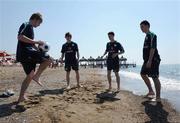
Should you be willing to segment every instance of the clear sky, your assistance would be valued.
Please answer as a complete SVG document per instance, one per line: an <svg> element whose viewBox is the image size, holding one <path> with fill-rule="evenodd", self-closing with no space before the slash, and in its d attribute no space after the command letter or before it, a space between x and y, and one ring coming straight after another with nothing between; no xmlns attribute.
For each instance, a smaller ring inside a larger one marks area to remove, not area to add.
<svg viewBox="0 0 180 123"><path fill-rule="evenodd" d="M27 22L32 13L39 12L43 15L44 20L40 27L34 29L35 33L35 39L49 42L51 48L49 52L54 58L59 58L62 45L65 41L64 36L65 32L71 32L73 36L73 41L77 42L80 50L80 55L87 57L92 56L94 57L101 56L104 52L106 44L109 41L107 35L108 31L114 31L116 35L115 38L123 45L125 52L124 56L127 57L129 62L135 62L138 64L142 64L142 51L145 34L142 33L139 27L139 23L143 20L148 20L151 24L151 31L158 35L158 49L162 60L162 64L180 64L180 0L107 0L0 0L0 50L5 50L11 53L15 53L17 44L17 34L19 27L23 22Z"/></svg>

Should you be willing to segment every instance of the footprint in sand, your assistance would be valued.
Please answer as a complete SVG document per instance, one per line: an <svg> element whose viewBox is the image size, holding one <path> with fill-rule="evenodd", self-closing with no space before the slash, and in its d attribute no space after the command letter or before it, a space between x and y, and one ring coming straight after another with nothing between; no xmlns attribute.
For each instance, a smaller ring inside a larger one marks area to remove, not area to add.
<svg viewBox="0 0 180 123"><path fill-rule="evenodd" d="M40 104L40 99L37 97L30 96L27 101L24 101L24 104L27 105L27 108L31 108L28 106L34 106L38 104Z"/></svg>
<svg viewBox="0 0 180 123"><path fill-rule="evenodd" d="M75 98L73 97L65 97L64 95L64 100L68 102L69 103L74 103L75 102Z"/></svg>
<svg viewBox="0 0 180 123"><path fill-rule="evenodd" d="M102 109L98 107L97 109L96 107L96 111L99 113L102 113L104 111Z"/></svg>

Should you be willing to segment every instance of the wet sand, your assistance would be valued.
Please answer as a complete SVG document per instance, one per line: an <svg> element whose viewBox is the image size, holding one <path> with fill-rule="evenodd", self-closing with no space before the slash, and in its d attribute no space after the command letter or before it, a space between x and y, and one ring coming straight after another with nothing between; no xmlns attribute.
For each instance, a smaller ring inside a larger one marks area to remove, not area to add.
<svg viewBox="0 0 180 123"><path fill-rule="evenodd" d="M52 69L48 69L42 74L41 80L45 86L43 88L38 85L32 81L28 89L27 94L30 100L22 103L15 109L11 109L12 103L17 100L19 93L20 87L25 75L21 67L0 67L0 94L6 89L12 89L15 91L15 95L9 98L0 98L0 123L146 123L167 123L165 122L180 123L180 114L174 110L171 106L167 101L163 99L161 104L152 103L140 96L135 95L128 91L123 90L118 93L115 92L114 88L112 92L106 92L107 81L106 76L102 74L100 69L86 69L82 68L80 69L81 81L83 88L75 88L76 83L75 79L75 75L72 70L71 77L71 81L72 89L67 92L64 88L66 87L65 74L63 68Z"/></svg>

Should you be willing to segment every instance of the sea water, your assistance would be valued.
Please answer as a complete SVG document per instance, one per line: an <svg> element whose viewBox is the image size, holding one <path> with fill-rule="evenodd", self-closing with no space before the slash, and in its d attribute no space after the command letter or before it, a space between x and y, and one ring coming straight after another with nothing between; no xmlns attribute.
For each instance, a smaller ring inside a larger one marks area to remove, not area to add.
<svg viewBox="0 0 180 123"><path fill-rule="evenodd" d="M161 86L161 97L167 99L177 111L180 111L180 64L175 64L177 65L160 65L160 70L159 68L160 75L159 80L160 78ZM141 65L138 65L134 68L121 68L119 74L120 72L121 82L121 87L126 90L132 91L135 94L139 95L143 95L147 94L148 91L146 86L140 75ZM154 90L155 92L154 84L152 80L153 79L150 79Z"/></svg>

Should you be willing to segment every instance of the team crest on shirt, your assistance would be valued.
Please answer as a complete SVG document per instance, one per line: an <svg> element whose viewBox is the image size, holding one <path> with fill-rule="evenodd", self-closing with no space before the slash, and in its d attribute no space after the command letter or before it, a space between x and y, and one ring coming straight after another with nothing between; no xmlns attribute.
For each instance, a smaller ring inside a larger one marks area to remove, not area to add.
<svg viewBox="0 0 180 123"><path fill-rule="evenodd" d="M115 47L118 45L114 44L114 48Z"/></svg>
<svg viewBox="0 0 180 123"><path fill-rule="evenodd" d="M74 47L74 44L71 45Z"/></svg>
<svg viewBox="0 0 180 123"><path fill-rule="evenodd" d="M67 53L69 53L73 52L72 47L68 47L67 49L69 49L65 52Z"/></svg>

